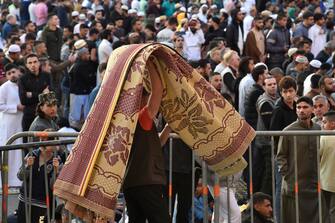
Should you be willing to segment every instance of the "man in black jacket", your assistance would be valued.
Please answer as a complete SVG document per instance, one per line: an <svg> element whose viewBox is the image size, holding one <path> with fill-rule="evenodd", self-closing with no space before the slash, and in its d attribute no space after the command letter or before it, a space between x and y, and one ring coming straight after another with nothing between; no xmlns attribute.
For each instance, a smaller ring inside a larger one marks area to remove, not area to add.
<svg viewBox="0 0 335 223"><path fill-rule="evenodd" d="M63 42L63 30L58 27L59 23L59 19L57 15L56 14L52 14L48 16L48 23L45 27L42 32L41 40L46 44L47 50L47 54L49 57L50 62L56 66L61 62L61 50ZM58 100L61 101L61 94L60 83L62 79L63 75L63 72L56 72L51 76L52 86L53 86Z"/></svg>
<svg viewBox="0 0 335 223"><path fill-rule="evenodd" d="M253 69L251 73L255 83L246 98L245 105L245 118L248 123L255 129L257 128L257 118L258 116L256 108L256 103L258 99L264 92L263 86L265 78L268 76L267 69L264 65L259 65Z"/></svg>
<svg viewBox="0 0 335 223"><path fill-rule="evenodd" d="M276 106L272 113L272 116L270 126L270 130L279 131L283 130L287 126L297 120L297 116L296 111L295 105L296 106L295 100L297 96L297 85L295 80L291 77L285 76L279 83L281 98L277 101ZM275 169L276 179L276 208L275 213L277 221L280 222L280 206L281 198L280 200L281 192L281 177L278 171L277 164ZM277 147L279 139L275 136L275 146Z"/></svg>
<svg viewBox="0 0 335 223"><path fill-rule="evenodd" d="M238 53L240 55L242 55L243 51L244 38L243 27L243 14L239 9L235 9L231 11L232 22L227 26L226 32L227 46Z"/></svg>
<svg viewBox="0 0 335 223"><path fill-rule="evenodd" d="M285 55L290 47L290 36L289 32L286 27L288 17L284 14L278 14L276 22L274 28L267 34L266 47L267 51L269 54L268 63L269 69L271 69L275 67L279 67L281 68L283 63L285 59Z"/></svg>
<svg viewBox="0 0 335 223"><path fill-rule="evenodd" d="M24 113L22 121L22 127L23 131L28 131L30 126L33 121L35 117L36 107L39 101L37 96L42 93L47 93L50 89L50 76L40 70L40 63L36 54L28 54L25 59L25 65L28 71L20 78L19 82L19 94L21 102L25 107L23 113Z"/></svg>
<svg viewBox="0 0 335 223"><path fill-rule="evenodd" d="M256 192L258 193L253 194L253 199L254 219L254 223L272 223L272 213L271 196L268 195L261 192ZM250 223L251 221L251 216L248 216L244 221L243 219L243 223ZM249 214L250 212L250 210L246 210Z"/></svg>
<svg viewBox="0 0 335 223"><path fill-rule="evenodd" d="M255 129L257 128L257 122L258 114L256 108L256 103L259 97L264 93L263 84L265 79L268 74L267 68L263 65L259 65L253 69L251 73L253 78L255 82L246 98L245 103L245 118L248 123ZM258 172L253 175L254 191L259 191L261 186L261 177ZM252 143L253 159L257 160L260 155L255 148L255 142ZM257 162L253 162L253 170L259 170L262 164ZM245 179L249 179L249 172L247 167L243 174ZM249 160L249 155L247 152L245 155L246 160ZM248 185L250 183L246 180Z"/></svg>
<svg viewBox="0 0 335 223"><path fill-rule="evenodd" d="M74 65L71 69L69 73L70 77L70 110L69 119L70 125L76 128L80 129L89 111L88 101L88 97L90 93L96 85L96 76L97 64L91 61L89 51L86 47L84 47L77 51L78 58Z"/></svg>

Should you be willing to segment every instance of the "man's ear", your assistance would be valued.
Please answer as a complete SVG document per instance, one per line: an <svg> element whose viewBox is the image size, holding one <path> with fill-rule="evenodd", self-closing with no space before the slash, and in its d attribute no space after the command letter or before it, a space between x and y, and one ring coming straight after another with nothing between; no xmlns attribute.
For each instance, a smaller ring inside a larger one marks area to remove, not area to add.
<svg viewBox="0 0 335 223"><path fill-rule="evenodd" d="M255 210L259 210L259 203L255 203L257 204L254 204L254 208Z"/></svg>

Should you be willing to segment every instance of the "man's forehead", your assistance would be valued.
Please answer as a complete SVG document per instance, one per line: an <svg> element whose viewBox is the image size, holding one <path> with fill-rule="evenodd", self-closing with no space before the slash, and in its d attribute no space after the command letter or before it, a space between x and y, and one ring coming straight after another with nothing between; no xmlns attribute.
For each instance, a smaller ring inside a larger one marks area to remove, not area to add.
<svg viewBox="0 0 335 223"><path fill-rule="evenodd" d="M311 105L304 101L302 101L298 103L297 106L298 107L313 107Z"/></svg>

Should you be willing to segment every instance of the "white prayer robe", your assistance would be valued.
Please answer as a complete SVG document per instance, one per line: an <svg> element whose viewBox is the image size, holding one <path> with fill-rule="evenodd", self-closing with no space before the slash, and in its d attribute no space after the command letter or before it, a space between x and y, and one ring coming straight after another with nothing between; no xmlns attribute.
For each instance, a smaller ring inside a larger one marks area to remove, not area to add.
<svg viewBox="0 0 335 223"><path fill-rule="evenodd" d="M19 92L18 85L10 81L6 81L3 85L0 86L0 145L5 145L6 141L14 134L22 131L22 126L21 122L22 120L23 112L17 110L17 105L20 104ZM8 158L9 156L8 177L8 187L16 187L21 186L22 183L20 181L17 177L17 173L21 165L22 161L22 155L21 150L15 150L9 151ZM22 139L18 139L12 144L17 144L22 143ZM0 187L2 187L1 183Z"/></svg>

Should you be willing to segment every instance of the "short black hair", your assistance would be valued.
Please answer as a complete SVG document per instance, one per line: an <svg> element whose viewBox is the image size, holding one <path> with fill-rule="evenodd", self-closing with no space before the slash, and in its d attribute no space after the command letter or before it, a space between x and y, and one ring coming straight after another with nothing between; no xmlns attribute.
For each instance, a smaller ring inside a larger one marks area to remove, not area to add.
<svg viewBox="0 0 335 223"><path fill-rule="evenodd" d="M170 17L168 20L168 24L171 25L178 25L178 22L176 18L174 17Z"/></svg>
<svg viewBox="0 0 335 223"><path fill-rule="evenodd" d="M26 21L24 24L24 28L26 28L29 24L33 23L33 22L29 20L30 21Z"/></svg>
<svg viewBox="0 0 335 223"><path fill-rule="evenodd" d="M49 15L48 13L47 20L49 21L53 16L57 16L57 14L55 13L50 13Z"/></svg>
<svg viewBox="0 0 335 223"><path fill-rule="evenodd" d="M325 113L324 112L323 117L333 117L331 118L335 119L335 111L329 111Z"/></svg>
<svg viewBox="0 0 335 223"><path fill-rule="evenodd" d="M264 66L258 66L254 68L251 72L252 77L256 83L259 79L259 76L263 74L264 74L265 70L266 72L266 67Z"/></svg>
<svg viewBox="0 0 335 223"><path fill-rule="evenodd" d="M19 69L19 68L16 64L12 63L8 63L4 68L4 71L7 72L12 69Z"/></svg>
<svg viewBox="0 0 335 223"><path fill-rule="evenodd" d="M95 34L99 34L99 31L95 28L91 28L89 31L89 36L91 36Z"/></svg>
<svg viewBox="0 0 335 223"><path fill-rule="evenodd" d="M296 104L298 104L302 102L304 102L308 104L312 107L313 107L313 100L310 98L306 96L304 96L300 97L297 101Z"/></svg>
<svg viewBox="0 0 335 223"><path fill-rule="evenodd" d="M311 88L316 89L314 88L319 88L319 82L321 78L321 75L315 74L313 75L312 75L310 80L311 82Z"/></svg>
<svg viewBox="0 0 335 223"><path fill-rule="evenodd" d="M254 21L263 20L264 19L262 15L258 14L254 17Z"/></svg>
<svg viewBox="0 0 335 223"><path fill-rule="evenodd" d="M308 10L304 12L302 17L304 20L310 18L310 17L314 17L313 13L310 11Z"/></svg>
<svg viewBox="0 0 335 223"><path fill-rule="evenodd" d="M202 68L206 68L206 67L209 62L207 59L202 59L198 61L198 67Z"/></svg>
<svg viewBox="0 0 335 223"><path fill-rule="evenodd" d="M79 29L88 29L89 27L85 24L80 24Z"/></svg>
<svg viewBox="0 0 335 223"><path fill-rule="evenodd" d="M30 54L28 54L24 59L24 64L27 64L27 60L30 58L36 57L38 60L38 56L36 54L32 53Z"/></svg>
<svg viewBox="0 0 335 223"><path fill-rule="evenodd" d="M35 41L34 44L35 48L36 46L46 42L39 40Z"/></svg>
<svg viewBox="0 0 335 223"><path fill-rule="evenodd" d="M27 33L25 37L25 41L30 40L34 40L35 42L36 38L36 34L34 33L30 33L32 32L28 33Z"/></svg>
<svg viewBox="0 0 335 223"><path fill-rule="evenodd" d="M285 18L289 17L284 13L279 13L277 16L276 20L278 21L284 18Z"/></svg>
<svg viewBox="0 0 335 223"><path fill-rule="evenodd" d="M110 34L111 36L111 31L106 29L104 30L100 33L100 38L103 39L107 39Z"/></svg>
<svg viewBox="0 0 335 223"><path fill-rule="evenodd" d="M317 21L325 18L323 14L319 13L315 13L314 16L314 22L316 22Z"/></svg>
<svg viewBox="0 0 335 223"><path fill-rule="evenodd" d="M147 24L145 27L145 29L147 29L155 33L156 31L155 27L153 27L155 26L151 24Z"/></svg>
<svg viewBox="0 0 335 223"><path fill-rule="evenodd" d="M257 192L253 194L253 205L259 204L264 202L264 200L269 200L270 202L272 201L272 197L269 195L262 192Z"/></svg>
<svg viewBox="0 0 335 223"><path fill-rule="evenodd" d="M138 18L134 18L131 22L131 26L134 26L135 25L137 21L142 21Z"/></svg>
<svg viewBox="0 0 335 223"><path fill-rule="evenodd" d="M219 25L220 23L220 19L217 17L215 16L211 18L213 22L214 22Z"/></svg>
<svg viewBox="0 0 335 223"><path fill-rule="evenodd" d="M124 41L118 40L119 41L115 41L112 45L112 49L114 50L124 45L126 45L126 43Z"/></svg>

